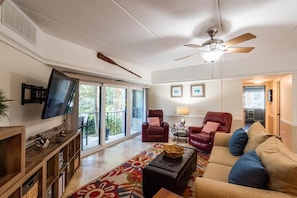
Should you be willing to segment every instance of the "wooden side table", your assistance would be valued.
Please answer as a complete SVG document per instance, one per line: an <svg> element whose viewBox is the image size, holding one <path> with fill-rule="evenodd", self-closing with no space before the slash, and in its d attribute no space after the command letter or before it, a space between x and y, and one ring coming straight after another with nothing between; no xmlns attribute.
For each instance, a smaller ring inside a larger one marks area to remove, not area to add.
<svg viewBox="0 0 297 198"><path fill-rule="evenodd" d="M162 188L152 197L155 198L181 198L183 197L179 195L164 188Z"/></svg>

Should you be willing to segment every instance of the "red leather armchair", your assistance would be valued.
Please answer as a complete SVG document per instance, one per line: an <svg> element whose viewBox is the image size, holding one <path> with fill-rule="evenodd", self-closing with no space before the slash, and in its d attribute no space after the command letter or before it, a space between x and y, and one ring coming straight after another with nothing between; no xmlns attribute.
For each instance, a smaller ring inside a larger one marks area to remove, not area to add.
<svg viewBox="0 0 297 198"><path fill-rule="evenodd" d="M142 125L142 141L145 142L168 142L169 128L169 127L168 123L163 121L163 111L161 110L149 110L147 114L147 122L144 122ZM158 121L159 122L157 125L159 126L155 126L156 124L149 124L148 120L150 119L148 118L159 118Z"/></svg>
<svg viewBox="0 0 297 198"><path fill-rule="evenodd" d="M204 118L203 123L201 127L189 127L189 144L199 149L209 152L212 150L214 138L216 132L230 133L232 121L232 114L225 112L207 112L207 113ZM203 127L205 127L208 121L219 123L219 125L216 131L207 132L203 132Z"/></svg>

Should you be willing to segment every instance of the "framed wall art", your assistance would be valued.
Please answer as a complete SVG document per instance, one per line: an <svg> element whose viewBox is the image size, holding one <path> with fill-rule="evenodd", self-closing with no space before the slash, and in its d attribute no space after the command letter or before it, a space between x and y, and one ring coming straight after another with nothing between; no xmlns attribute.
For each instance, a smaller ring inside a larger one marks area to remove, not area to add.
<svg viewBox="0 0 297 198"><path fill-rule="evenodd" d="M191 97L205 97L205 85L203 84L194 84L196 85L191 85Z"/></svg>
<svg viewBox="0 0 297 198"><path fill-rule="evenodd" d="M182 97L183 93L183 86L181 85L174 85L172 86L171 87L171 97Z"/></svg>

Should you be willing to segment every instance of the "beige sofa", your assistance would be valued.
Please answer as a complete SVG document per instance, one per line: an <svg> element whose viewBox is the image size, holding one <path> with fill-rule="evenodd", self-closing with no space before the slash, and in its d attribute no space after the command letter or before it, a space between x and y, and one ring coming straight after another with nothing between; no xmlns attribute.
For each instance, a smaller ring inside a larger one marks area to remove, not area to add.
<svg viewBox="0 0 297 198"><path fill-rule="evenodd" d="M255 148L256 153L269 175L269 180L267 185L267 189L261 189L228 183L229 174L233 166L241 156L235 156L231 155L228 145L232 134L215 133L215 142L205 171L202 177L197 177L195 181L195 197L198 198L204 197L205 198L219 198L217 197L225 198L234 197L247 198L259 198L263 197L268 198L280 198L297 197L297 155L290 151L275 137L266 132L264 128L258 124L252 124L251 130L248 131L248 141L244 149L244 154ZM284 171L282 172L278 170L276 174L272 171L281 167Z"/></svg>

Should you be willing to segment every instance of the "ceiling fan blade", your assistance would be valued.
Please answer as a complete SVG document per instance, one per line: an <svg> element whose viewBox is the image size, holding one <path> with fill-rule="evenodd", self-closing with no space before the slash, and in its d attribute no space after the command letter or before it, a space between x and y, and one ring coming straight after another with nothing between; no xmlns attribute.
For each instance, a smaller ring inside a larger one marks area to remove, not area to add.
<svg viewBox="0 0 297 198"><path fill-rule="evenodd" d="M197 48L201 48L201 46L196 44L185 44L184 46L188 47Z"/></svg>
<svg viewBox="0 0 297 198"><path fill-rule="evenodd" d="M256 38L256 36L250 33L245 33L247 34L244 34L240 36L234 38L226 42L223 43L227 46L228 46L243 42L251 39Z"/></svg>
<svg viewBox="0 0 297 198"><path fill-rule="evenodd" d="M108 57L99 52L97 54L97 58L98 58L104 61L117 66L125 70L126 71L127 71L132 74L140 78L142 78L141 76L124 67L118 64L114 61Z"/></svg>
<svg viewBox="0 0 297 198"><path fill-rule="evenodd" d="M183 57L175 59L175 61L177 61L187 58L195 56L198 56L198 54L194 54L190 55Z"/></svg>
<svg viewBox="0 0 297 198"><path fill-rule="evenodd" d="M254 49L256 47L235 47L233 48L227 48L227 52L240 53L248 53Z"/></svg>

